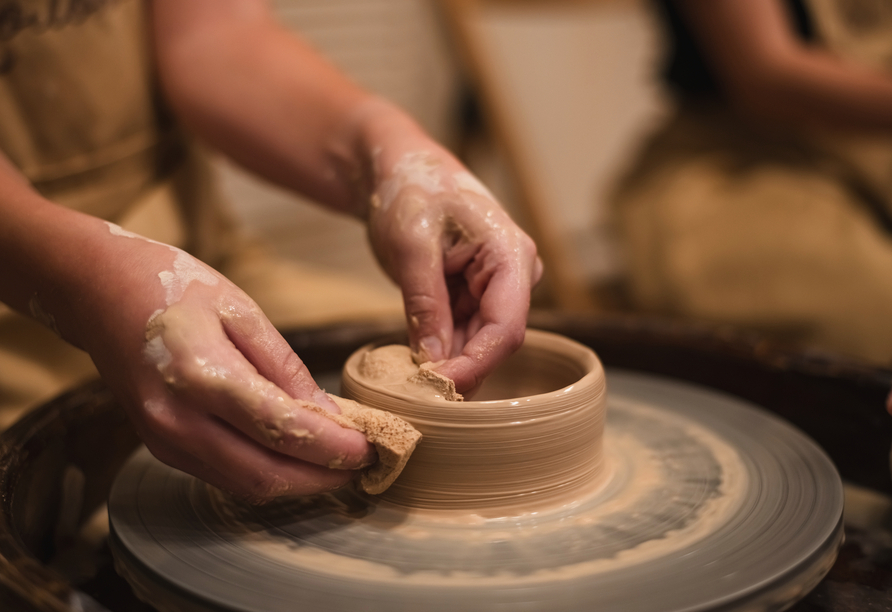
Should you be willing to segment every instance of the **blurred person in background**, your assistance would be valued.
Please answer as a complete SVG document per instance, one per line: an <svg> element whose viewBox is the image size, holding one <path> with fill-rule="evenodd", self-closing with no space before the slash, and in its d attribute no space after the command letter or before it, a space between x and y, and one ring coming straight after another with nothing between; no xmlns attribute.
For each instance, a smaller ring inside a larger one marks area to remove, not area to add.
<svg viewBox="0 0 892 612"><path fill-rule="evenodd" d="M460 391L470 391L523 341L530 291L542 273L533 243L509 218L485 188L399 108L360 89L275 22L263 0L73 0L69 2L10 2L0 12L0 219L0 299L11 308L0 313L0 405L6 425L24 408L97 370L128 412L141 438L158 459L254 501L338 488L376 457L365 438L301 407L300 400L337 411L264 313L338 308L337 300L363 303L367 296L277 267L244 239L225 211L202 147L210 146L262 177L365 221L376 257L402 291L411 344L419 360L442 361L436 370L454 380Z"/></svg>
<svg viewBox="0 0 892 612"><path fill-rule="evenodd" d="M677 112L649 141L615 193L615 214L628 268L630 297L638 309L732 324L770 334L784 342L833 350L880 364L892 364L892 58L892 3L880 0L664 0L657 6L669 36L670 52L662 74L678 98Z"/></svg>

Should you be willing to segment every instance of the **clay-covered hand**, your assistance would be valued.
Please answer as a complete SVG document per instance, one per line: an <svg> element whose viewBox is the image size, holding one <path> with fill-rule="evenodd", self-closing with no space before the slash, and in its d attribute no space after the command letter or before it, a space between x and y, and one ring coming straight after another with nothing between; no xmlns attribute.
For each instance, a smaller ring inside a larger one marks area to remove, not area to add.
<svg viewBox="0 0 892 612"><path fill-rule="evenodd" d="M89 334L80 334L79 343L90 353L102 376L125 405L143 441L158 459L252 502L263 502L282 495L315 493L343 486L355 475L351 471L375 461L374 451L361 433L340 427L328 419L301 406L305 401L339 413L339 409L314 382L306 367L249 297L214 270L184 252L129 234L110 224L115 261L129 262L119 270L109 264L104 286L113 287L114 295L105 294L102 300L114 299L115 306L88 320Z"/></svg>
<svg viewBox="0 0 892 612"><path fill-rule="evenodd" d="M514 223L488 190L453 157L430 140L399 140L395 146L380 146L375 159L375 184L368 215L369 233L377 258L402 290L411 344L419 361L447 361L436 366L436 371L454 380L459 393L472 393L492 370L523 343L532 288L542 276L542 266L532 240Z"/></svg>

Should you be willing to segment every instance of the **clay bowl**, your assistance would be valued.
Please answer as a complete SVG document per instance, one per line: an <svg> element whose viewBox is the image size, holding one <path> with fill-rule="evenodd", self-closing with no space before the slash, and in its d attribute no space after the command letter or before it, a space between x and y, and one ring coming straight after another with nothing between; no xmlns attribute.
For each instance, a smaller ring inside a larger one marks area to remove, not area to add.
<svg viewBox="0 0 892 612"><path fill-rule="evenodd" d="M411 422L424 436L402 474L382 497L388 501L415 508L504 512L514 507L529 512L571 502L574 498L597 487L603 476L602 439L605 415L605 379L603 367L592 349L560 335L529 329L523 346L488 378L472 401L449 401L434 393L423 399L385 384L363 378L360 365L377 346L368 344L349 357L343 370L342 394L359 402L394 413Z"/></svg>

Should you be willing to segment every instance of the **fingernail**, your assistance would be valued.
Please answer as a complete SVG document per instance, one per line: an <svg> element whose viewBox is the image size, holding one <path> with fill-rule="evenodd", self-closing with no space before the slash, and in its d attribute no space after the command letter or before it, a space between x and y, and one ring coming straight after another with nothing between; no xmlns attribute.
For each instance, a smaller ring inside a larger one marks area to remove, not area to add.
<svg viewBox="0 0 892 612"><path fill-rule="evenodd" d="M430 336L421 339L419 342L419 348L418 353L420 358L419 362L434 361L439 361L444 359L442 342L436 336Z"/></svg>
<svg viewBox="0 0 892 612"><path fill-rule="evenodd" d="M314 393L313 398L315 403L325 409L336 414L340 414L341 412L340 408L334 400L323 390L320 390Z"/></svg>
<svg viewBox="0 0 892 612"><path fill-rule="evenodd" d="M379 458L376 449L372 446L371 448L364 458L362 464L357 469L363 469L377 463Z"/></svg>

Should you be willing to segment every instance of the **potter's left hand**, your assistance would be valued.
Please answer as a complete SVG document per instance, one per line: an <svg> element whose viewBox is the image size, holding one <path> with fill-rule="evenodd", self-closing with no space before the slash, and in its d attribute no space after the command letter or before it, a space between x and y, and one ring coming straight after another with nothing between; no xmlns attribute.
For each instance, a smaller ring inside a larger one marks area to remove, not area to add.
<svg viewBox="0 0 892 612"><path fill-rule="evenodd" d="M375 184L368 215L370 241L381 264L402 289L411 345L420 361L442 361L435 370L453 379L459 392L471 393L496 366L523 343L531 291L542 275L542 265L533 242L509 217L484 186L451 155L426 137L408 137L404 128L399 139L378 147L375 162Z"/></svg>

